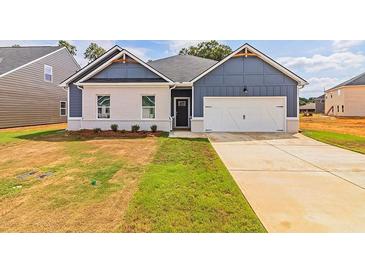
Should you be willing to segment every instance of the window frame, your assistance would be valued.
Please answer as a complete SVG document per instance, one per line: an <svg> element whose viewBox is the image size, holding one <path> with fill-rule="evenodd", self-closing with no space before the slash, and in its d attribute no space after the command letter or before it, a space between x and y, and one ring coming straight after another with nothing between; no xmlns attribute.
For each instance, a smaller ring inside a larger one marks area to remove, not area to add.
<svg viewBox="0 0 365 274"><path fill-rule="evenodd" d="M342 105L342 113L344 113L344 105Z"/></svg>
<svg viewBox="0 0 365 274"><path fill-rule="evenodd" d="M43 70L44 81L49 83L53 83L53 66L52 66L45 64L44 65L44 72ZM51 74L46 74L46 68L50 68ZM51 76L51 80L46 79L46 75L50 75Z"/></svg>
<svg viewBox="0 0 365 274"><path fill-rule="evenodd" d="M96 104L96 119L99 120L110 120L112 116L111 113L111 95L109 94L96 94L95 100ZM99 118L98 113L98 107L99 109L98 102L98 97L101 96L109 96L110 103L109 108L109 118Z"/></svg>
<svg viewBox="0 0 365 274"><path fill-rule="evenodd" d="M59 108L59 112L60 116L67 116L67 101L60 101ZM65 114L62 114L62 110L64 109L65 110ZM63 103L65 103L65 107L63 109L62 104Z"/></svg>
<svg viewBox="0 0 365 274"><path fill-rule="evenodd" d="M141 120L156 120L157 113L156 110L156 102L157 96L154 94L142 94L141 97L141 101L140 99L141 105ZM143 97L147 97L145 96L154 96L155 98L155 103L154 107L148 107L147 105L147 108L154 108L154 118L144 118L143 115L143 107L144 109L143 102Z"/></svg>

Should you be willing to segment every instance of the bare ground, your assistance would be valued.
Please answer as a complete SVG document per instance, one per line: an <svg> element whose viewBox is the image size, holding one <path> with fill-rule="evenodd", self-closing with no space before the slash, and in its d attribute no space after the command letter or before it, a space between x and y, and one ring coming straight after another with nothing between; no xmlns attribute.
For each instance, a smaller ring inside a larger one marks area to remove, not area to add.
<svg viewBox="0 0 365 274"><path fill-rule="evenodd" d="M300 117L300 128L303 130L312 130L327 131L339 133L350 134L365 137L365 118L361 117L356 118L354 117L344 118L340 118L321 115L315 115L311 117Z"/></svg>
<svg viewBox="0 0 365 274"><path fill-rule="evenodd" d="M79 140L61 133L57 133L23 140L22 142L13 142L0 147L0 231L5 232L114 232L123 222L123 218L129 202L138 187L139 181L145 170L146 165L151 162L157 148L157 141L155 137L151 137L135 139L99 139ZM44 126L45 130L59 129L63 126ZM50 174L42 179L38 176ZM36 130L43 129L39 125ZM90 183L95 180L95 186ZM33 173L27 176L29 172Z"/></svg>

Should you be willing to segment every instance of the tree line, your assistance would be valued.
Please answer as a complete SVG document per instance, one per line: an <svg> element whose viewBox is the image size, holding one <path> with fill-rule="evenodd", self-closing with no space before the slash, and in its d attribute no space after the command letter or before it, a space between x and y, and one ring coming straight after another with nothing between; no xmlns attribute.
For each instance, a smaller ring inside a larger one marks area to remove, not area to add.
<svg viewBox="0 0 365 274"><path fill-rule="evenodd" d="M189 47L183 48L179 51L179 55L191 55L199 57L206 58L214 60L219 61L223 59L233 51L229 46L219 42L215 40L211 40L209 41L204 41L197 44ZM96 43L91 43L87 48L84 53L84 58L88 60L88 62L92 62L106 52L104 48L100 46ZM65 40L59 40L58 45L66 48L69 52L71 54L75 56L77 53L77 46L73 45ZM11 47L20 47L20 45L16 44Z"/></svg>

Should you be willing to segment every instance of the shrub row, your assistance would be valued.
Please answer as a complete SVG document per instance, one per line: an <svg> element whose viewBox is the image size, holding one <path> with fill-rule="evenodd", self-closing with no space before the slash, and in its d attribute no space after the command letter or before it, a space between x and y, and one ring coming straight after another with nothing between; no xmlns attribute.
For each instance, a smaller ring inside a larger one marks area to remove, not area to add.
<svg viewBox="0 0 365 274"><path fill-rule="evenodd" d="M131 126L131 132L138 132L140 128L141 127L137 124ZM117 132L118 130L118 125L116 124L112 124L110 127L112 131ZM152 132L156 132L157 130L157 125L153 125L150 127ZM101 128L95 128L92 130L96 133L98 133L102 131Z"/></svg>

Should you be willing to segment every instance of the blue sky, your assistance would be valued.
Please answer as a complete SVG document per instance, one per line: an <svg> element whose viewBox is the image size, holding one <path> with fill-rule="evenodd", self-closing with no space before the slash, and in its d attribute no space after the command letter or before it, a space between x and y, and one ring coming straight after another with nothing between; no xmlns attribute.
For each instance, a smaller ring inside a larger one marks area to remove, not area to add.
<svg viewBox="0 0 365 274"><path fill-rule="evenodd" d="M276 40L272 41L260 40L247 40L243 41L235 40L225 40L220 42L224 43L235 49L247 42L294 72L308 81L310 84L301 91L301 96L306 97L321 95L324 88L329 88L337 84L365 71L365 41L353 40L329 41L312 41L308 40L298 41L292 41ZM95 42L106 49L108 49L116 44L127 49L144 60L155 59L161 58L177 54L180 49L200 42L195 40L149 40L145 41L141 40L101 40L97 41L85 40L71 40L70 43L74 44L78 49L76 59L82 66L87 63L83 58L83 53L87 47L91 42ZM57 41L44 40L40 41L27 40L25 41L4 41L0 41L0 46L10 46L14 44L25 45L56 45Z"/></svg>

